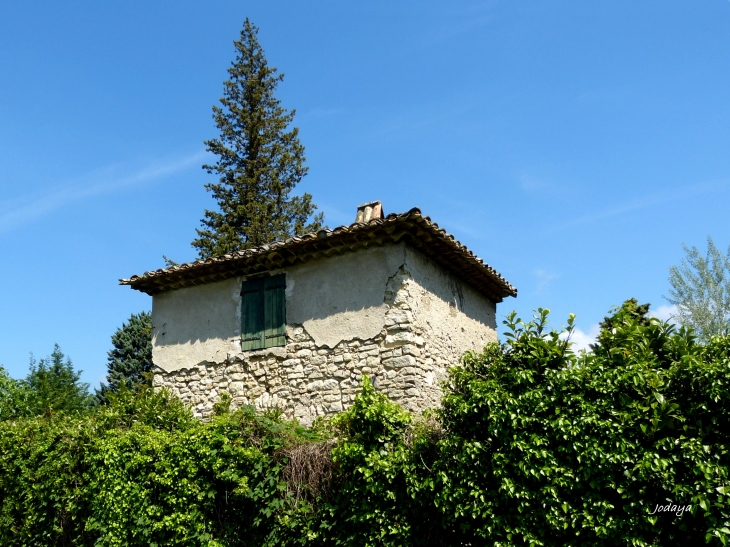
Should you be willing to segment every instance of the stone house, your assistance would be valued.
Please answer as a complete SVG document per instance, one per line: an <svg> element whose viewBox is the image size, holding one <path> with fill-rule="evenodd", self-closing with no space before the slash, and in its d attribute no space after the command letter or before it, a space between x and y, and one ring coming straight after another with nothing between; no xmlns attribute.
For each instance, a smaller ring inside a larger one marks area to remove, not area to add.
<svg viewBox="0 0 730 547"><path fill-rule="evenodd" d="M166 386L202 417L208 416L221 393L229 392L235 406L250 404L260 409L278 407L288 416L308 425L316 417L340 412L352 403L364 373L372 378L374 385L410 411L420 411L440 404L440 381L466 350L481 350L487 342L496 341L496 304L518 292L503 277L415 208L404 214L383 215L380 201L359 207L356 223L217 257L158 270L119 281L152 296L154 386Z"/></svg>

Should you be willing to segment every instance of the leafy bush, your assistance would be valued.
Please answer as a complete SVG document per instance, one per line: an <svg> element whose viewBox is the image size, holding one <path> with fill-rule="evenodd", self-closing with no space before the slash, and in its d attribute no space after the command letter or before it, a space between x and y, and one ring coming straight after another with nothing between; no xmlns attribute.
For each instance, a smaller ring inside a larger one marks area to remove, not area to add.
<svg viewBox="0 0 730 547"><path fill-rule="evenodd" d="M452 369L440 416L447 435L440 443L435 501L453 526L475 544L508 545L677 545L704 540L725 543L730 539L730 481L728 477L730 421L730 338L714 337L707 346L698 345L690 331L651 319L644 323L638 315L619 310L609 328L602 331L592 353L573 354L568 343L557 331L546 332L547 311L541 309L535 321L525 323L511 315L507 321L509 342L501 347L492 343L480 354L466 354L462 366ZM688 512L656 512L656 505L692 506ZM571 316L567 332L573 329Z"/></svg>
<svg viewBox="0 0 730 547"><path fill-rule="evenodd" d="M16 380L10 377L4 367L0 366L0 421L18 417L30 415L31 411L30 404L31 393L25 384L21 381Z"/></svg>
<svg viewBox="0 0 730 547"><path fill-rule="evenodd" d="M334 448L332 457L338 471L338 480L336 496L326 507L324 513L329 518L324 521L332 533L326 535L337 545L409 545L412 534L412 525L409 515L412 503L407 486L407 471L410 455L403 438L413 418L400 407L390 402L384 394L376 392L369 379L365 378L362 391L351 408L334 419L334 425L340 433L341 440Z"/></svg>
<svg viewBox="0 0 730 547"><path fill-rule="evenodd" d="M293 443L316 440L314 434L273 414L257 415L249 409L221 415L208 424L194 419L178 400L146 388L139 395L125 388L110 396L110 403L91 415L57 415L2 422L0 433L0 545L243 545L279 545L279 531L286 534L286 527L276 523L290 505L281 478L286 462L281 449Z"/></svg>
<svg viewBox="0 0 730 547"><path fill-rule="evenodd" d="M109 402L92 413L52 413L0 422L0 545L48 545L343 546L472 545L643 545L726 544L730 534L729 481L730 387L730 338L714 337L705 345L698 344L691 332L646 317L646 308L631 300L606 321L592 352L573 353L566 338L572 331L572 317L566 332L546 332L547 311L526 323L511 315L506 345L490 344L481 354L469 353L450 372L441 409L427 417L412 416L377 392L367 378L352 408L307 430L275 413L258 414L247 408L231 413L227 398L216 404L216 417L207 423L193 419L188 409L164 391L122 389L109 393ZM656 511L656 506L691 507L687 510Z"/></svg>

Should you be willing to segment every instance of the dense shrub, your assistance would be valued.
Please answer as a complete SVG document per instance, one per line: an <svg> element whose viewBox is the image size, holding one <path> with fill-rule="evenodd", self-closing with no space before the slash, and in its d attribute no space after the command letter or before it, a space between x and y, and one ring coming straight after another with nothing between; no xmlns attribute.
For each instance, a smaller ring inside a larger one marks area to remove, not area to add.
<svg viewBox="0 0 730 547"><path fill-rule="evenodd" d="M679 545L708 541L726 543L730 536L730 481L728 477L730 421L730 338L714 337L707 346L698 345L692 333L655 320L644 321L620 309L612 325L602 331L592 353L572 354L567 341L556 332L546 332L547 311L541 311L535 321L526 323L509 316L506 346L489 345L481 355L466 354L461 367L453 368L440 415L446 435L439 445L434 499L452 525L474 544L507 545ZM656 505L692 506L689 512L655 512Z"/></svg>
<svg viewBox="0 0 730 547"><path fill-rule="evenodd" d="M442 529L440 513L433 502L433 496L423 485L430 483L426 460L434 460L435 437L439 428L420 417L414 417L388 400L384 394L376 391L369 380L365 377L362 390L351 409L333 419L333 427L339 439L332 452L336 473L333 491L318 516L319 525L325 532L320 534L321 538L337 546L410 545L453 545L445 540L450 535Z"/></svg>
<svg viewBox="0 0 730 547"><path fill-rule="evenodd" d="M193 419L189 411L165 393L146 390L139 394L125 389L110 395L110 403L91 415L60 415L2 422L0 434L0 545L243 545L279 545L278 521L290 505L281 479L286 462L281 449L296 442L314 442L316 433L281 420L276 414L257 415L249 409L224 414L207 424Z"/></svg>
<svg viewBox="0 0 730 547"><path fill-rule="evenodd" d="M450 372L441 409L429 416L413 416L389 401L366 379L353 407L332 420L305 429L273 413L257 414L247 408L229 413L226 399L217 404L217 416L207 424L194 419L179 401L162 392L121 390L93 413L58 413L0 421L0 544L12 546L75 545L325 546L490 545L643 545L726 544L729 537L730 339L716 336L706 345L697 344L691 333L646 317L641 307L624 308L607 321L592 352L573 354L567 341L573 324L562 334L546 331L547 311L528 324L510 316L507 344L490 344L481 354L469 353ZM688 511L654 512L657 505L691 506Z"/></svg>
<svg viewBox="0 0 730 547"><path fill-rule="evenodd" d="M31 415L31 403L30 401L32 394L27 386L24 382L11 378L3 366L0 364L0 421L18 417Z"/></svg>

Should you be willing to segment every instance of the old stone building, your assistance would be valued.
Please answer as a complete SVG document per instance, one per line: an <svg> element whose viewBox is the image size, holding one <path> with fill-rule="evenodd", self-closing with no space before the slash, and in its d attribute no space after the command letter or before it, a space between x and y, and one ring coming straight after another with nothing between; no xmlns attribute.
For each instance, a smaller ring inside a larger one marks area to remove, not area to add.
<svg viewBox="0 0 730 547"><path fill-rule="evenodd" d="M152 296L154 385L167 387L205 418L222 392L229 392L235 405L251 404L260 409L275 407L307 424L316 417L338 412L350 405L365 374L394 401L415 412L436 406L440 399L439 381L466 350L481 350L487 342L496 341L496 304L507 296L516 296L516 288L417 209L384 217L379 201L360 207L354 224L290 239L257 248L159 270L119 281Z"/></svg>

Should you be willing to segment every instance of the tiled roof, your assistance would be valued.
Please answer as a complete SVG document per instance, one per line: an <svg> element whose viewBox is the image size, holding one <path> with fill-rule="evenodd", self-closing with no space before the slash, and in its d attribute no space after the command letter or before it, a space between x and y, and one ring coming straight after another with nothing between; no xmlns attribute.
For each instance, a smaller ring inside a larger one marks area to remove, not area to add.
<svg viewBox="0 0 730 547"><path fill-rule="evenodd" d="M496 302L501 302L505 296L517 296L517 290L493 268L486 264L428 217L423 217L418 207L402 214L390 214L385 218L339 227L332 230L324 229L318 232L220 256L147 272L120 280L120 284L152 295L171 290L218 281L234 277L251 275L374 246L404 241L449 271L456 277L466 282Z"/></svg>

